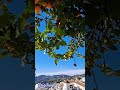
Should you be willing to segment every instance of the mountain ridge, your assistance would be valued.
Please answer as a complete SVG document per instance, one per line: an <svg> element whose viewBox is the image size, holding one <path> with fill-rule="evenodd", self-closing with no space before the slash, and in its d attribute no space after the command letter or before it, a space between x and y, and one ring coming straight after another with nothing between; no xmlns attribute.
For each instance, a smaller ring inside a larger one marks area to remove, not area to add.
<svg viewBox="0 0 120 90"><path fill-rule="evenodd" d="M63 81L65 79L70 79L78 77L84 77L85 75L86 74L74 75L70 76L72 75L67 75L61 74L59 75L40 75L35 77L35 83L52 83L60 81Z"/></svg>

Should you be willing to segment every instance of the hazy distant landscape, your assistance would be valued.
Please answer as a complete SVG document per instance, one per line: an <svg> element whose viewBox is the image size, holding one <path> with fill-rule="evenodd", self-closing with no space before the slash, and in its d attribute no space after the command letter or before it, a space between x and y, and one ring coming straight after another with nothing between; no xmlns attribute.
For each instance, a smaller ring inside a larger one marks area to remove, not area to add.
<svg viewBox="0 0 120 90"><path fill-rule="evenodd" d="M36 85L38 83L46 84L47 83L57 83L58 81L58 83L64 80L65 79L72 79L82 77L86 76L84 75L86 74L82 74L80 75L75 75L71 76L67 75L51 75L53 76L47 75L43 75L37 76L35 77L35 81Z"/></svg>

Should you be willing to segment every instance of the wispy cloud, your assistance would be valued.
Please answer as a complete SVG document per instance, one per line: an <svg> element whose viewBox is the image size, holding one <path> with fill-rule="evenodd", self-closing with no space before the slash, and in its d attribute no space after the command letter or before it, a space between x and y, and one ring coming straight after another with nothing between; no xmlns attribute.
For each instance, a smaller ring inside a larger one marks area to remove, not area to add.
<svg viewBox="0 0 120 90"><path fill-rule="evenodd" d="M67 75L73 75L84 74L85 73L85 69L79 69L77 70L68 70L64 71L52 72L46 72L36 73L36 76L43 75L58 75L62 74Z"/></svg>

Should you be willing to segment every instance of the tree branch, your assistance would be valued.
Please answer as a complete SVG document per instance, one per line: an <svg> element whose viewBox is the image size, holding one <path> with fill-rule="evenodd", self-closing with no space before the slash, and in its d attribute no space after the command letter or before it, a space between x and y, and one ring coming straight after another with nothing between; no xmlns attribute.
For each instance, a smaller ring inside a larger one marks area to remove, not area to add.
<svg viewBox="0 0 120 90"><path fill-rule="evenodd" d="M90 69L92 73L95 85L96 89L97 90L98 90L98 86L96 80L95 75L92 69Z"/></svg>

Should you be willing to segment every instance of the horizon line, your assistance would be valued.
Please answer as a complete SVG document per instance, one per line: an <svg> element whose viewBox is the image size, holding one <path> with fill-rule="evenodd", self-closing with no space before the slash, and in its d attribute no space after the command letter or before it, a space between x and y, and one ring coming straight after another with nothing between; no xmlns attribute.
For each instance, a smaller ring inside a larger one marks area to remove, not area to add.
<svg viewBox="0 0 120 90"><path fill-rule="evenodd" d="M51 76L56 75L70 75L68 76L78 75L85 74L85 69L80 69L76 70L71 70L63 71L53 72L49 72L45 73L47 72L36 73L35 77L36 76L45 75Z"/></svg>

